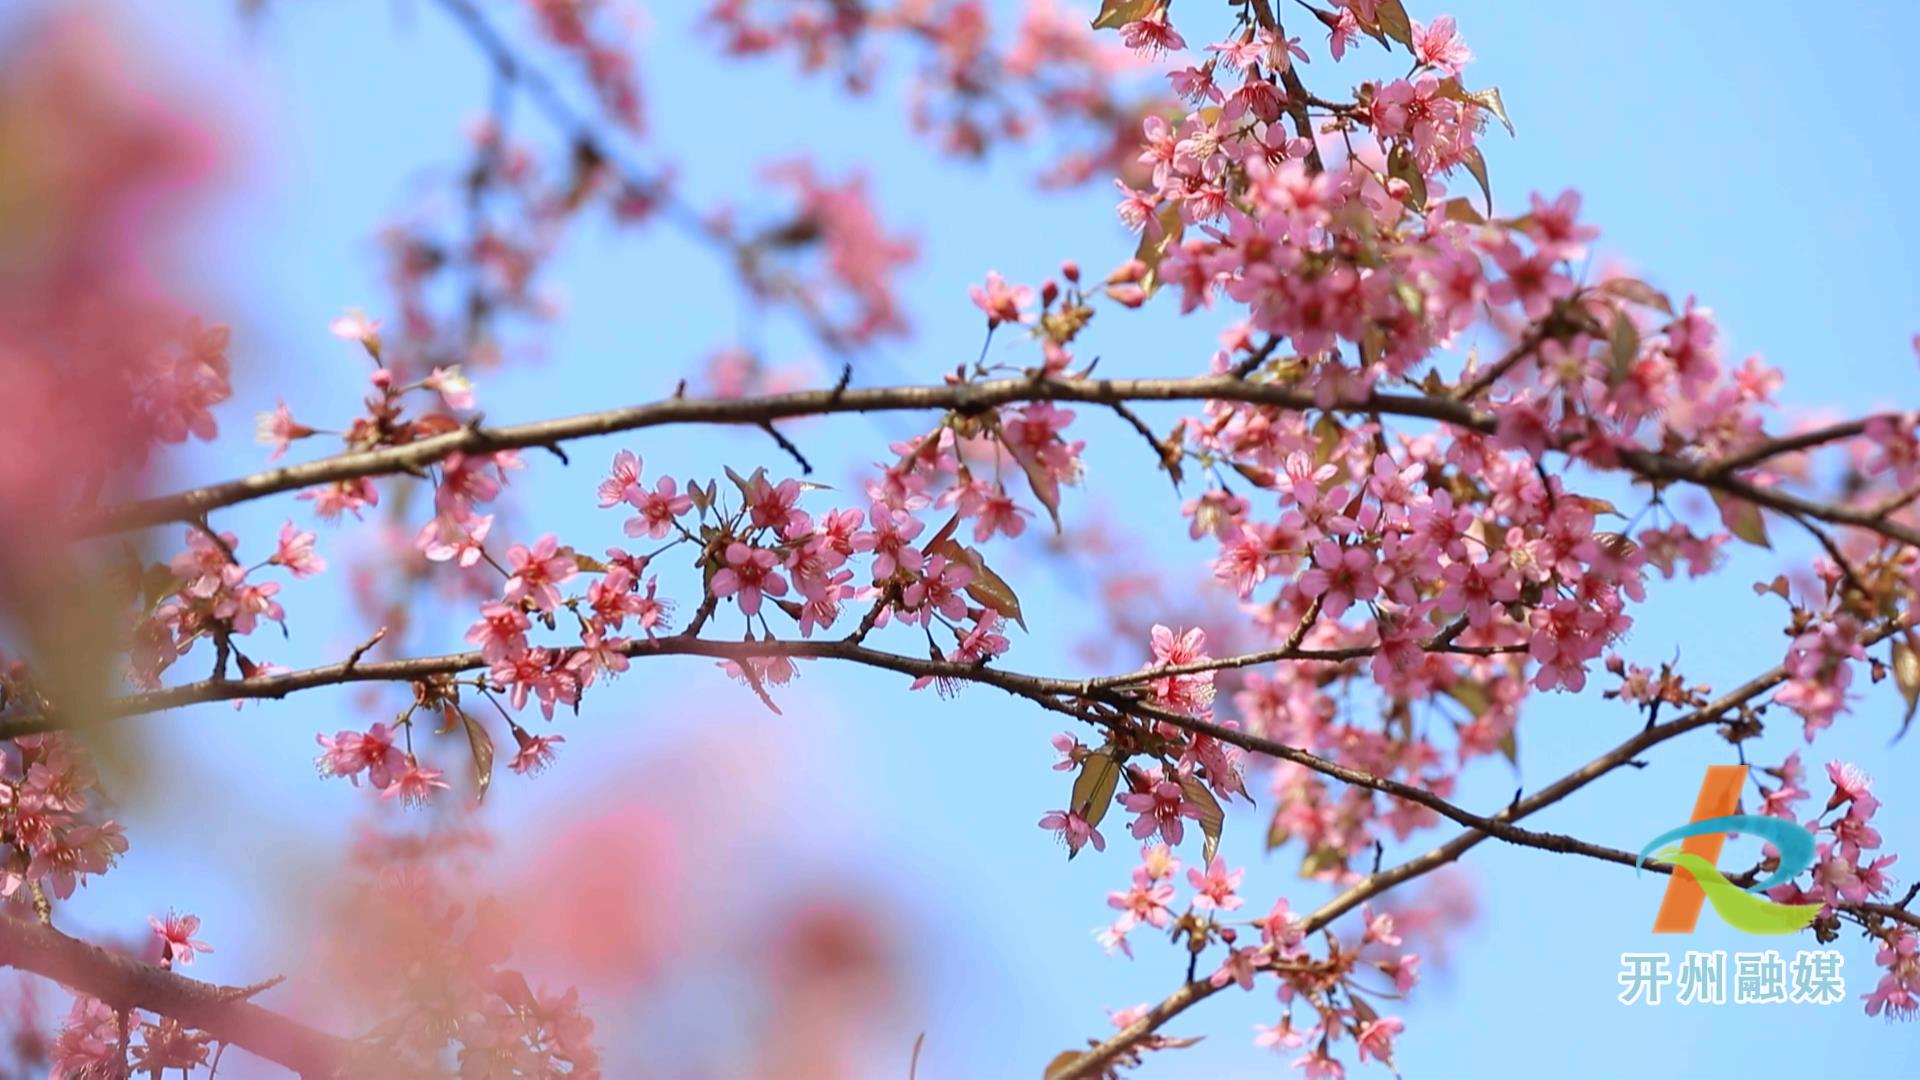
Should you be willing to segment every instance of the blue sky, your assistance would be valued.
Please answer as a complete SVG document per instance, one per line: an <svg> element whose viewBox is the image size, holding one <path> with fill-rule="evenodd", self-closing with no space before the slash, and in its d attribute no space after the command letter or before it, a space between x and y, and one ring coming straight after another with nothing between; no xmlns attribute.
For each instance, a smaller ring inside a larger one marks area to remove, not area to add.
<svg viewBox="0 0 1920 1080"><path fill-rule="evenodd" d="M1468 82L1501 87L1519 137L1488 136L1497 199L1579 187L1606 254L1719 312L1732 360L1757 351L1789 375L1784 400L1845 410L1920 405L1909 338L1920 326L1908 190L1920 156L1905 138L1920 103L1920 79L1909 59L1920 7L1866 4L1845 15L1787 3L1506 4L1461 0L1414 15L1454 13L1477 55ZM533 783L502 777L489 813L508 836L703 739L733 764L712 769L712 799L740 799L754 825L734 853L687 843L693 871L722 875L764 858L775 882L829 881L879 897L915 949L911 991L880 1022L868 1073L899 1077L916 1033L927 1032L922 1078L1024 1075L1107 1024L1102 1009L1157 999L1179 982L1181 958L1143 939L1135 961L1104 956L1090 937L1131 865L1125 849L1069 862L1033 821L1065 798L1047 741L1054 719L977 687L944 704L886 675L813 665L776 721L703 661L650 660L589 702L556 768ZM241 370L220 445L184 456L182 481L256 467L250 416L282 395L309 421L347 415L358 399L361 364L323 328L343 306L383 304L372 232L460 159L459 128L485 98L481 63L429 3L275 4L250 28L213 5L126 2L159 60L217 99L241 131L236 175L221 206L189 234L200 284L228 308ZM1569 1076L1895 1075L1910 1065L1914 1036L1844 1007L1623 1008L1613 998L1622 950L1747 947L1710 918L1684 944L1647 933L1662 882L1610 866L1486 844L1461 864L1480 890L1480 919L1407 1005L1398 1063L1407 1077L1556 1073ZM653 143L678 156L693 201L750 203L758 163L806 152L830 175L866 168L884 221L920 236L922 258L900 284L918 335L860 380L931 379L979 348L978 316L964 292L989 269L1035 281L1068 256L1104 268L1130 248L1102 187L1040 195L1026 181L1039 162L1016 154L971 166L940 159L909 133L896 96L848 102L829 83L796 83L784 63L726 64L690 32L695 4L654 4L643 65ZM134 853L75 908L83 922L121 926L167 904L200 913L220 951L195 972L237 983L259 978L275 953L276 880L304 854L336 846L366 793L314 779L312 734L378 719L351 694L327 691L241 712L213 706L146 721L166 791L138 801ZM489 420L529 419L660 397L742 326L722 266L665 230L579 234L549 279L568 299L540 366L513 368L478 387ZM1680 654L1693 677L1727 688L1780 659L1777 604L1747 587L1807 550L1784 536L1778 554L1747 550L1713 583L1656 583L1622 652L1642 664ZM642 452L651 475L703 476L774 459L765 439L673 431L591 443L568 470L540 457L515 485L527 514L586 550L620 542L618 519L593 509L592 485L616 447ZM1627 848L1684 817L1704 764L1728 761L1729 747L1702 733L1540 815L1535 824ZM1520 733L1519 779L1498 759L1477 764L1460 794L1464 805L1489 810L1606 749L1640 726L1629 711L1592 697L1532 699ZM1141 484L1138 441L1106 417L1085 417L1090 482L1069 500L1142 523L1138 542L1183 574L1202 565L1163 483ZM1143 1077L1268 1077L1288 1070L1249 1041L1279 1010L1264 992L1220 995L1168 1029L1208 1040L1152 1060ZM1873 761L1890 848L1920 844L1915 743L1889 747L1899 703L1879 687L1811 755ZM1000 567L1023 593L1032 629L1007 660L1022 671L1086 671L1066 647L1092 618L1086 594L1037 557ZM1162 309L1097 328L1092 344L1111 375L1203 371L1213 334ZM297 666L336 658L368 633L328 579L288 589L293 635L274 659ZM599 1014L617 1057L707 1016L725 992L697 981L677 999L605 1000ZM1323 892L1295 877L1298 852L1261 855L1262 820L1231 816L1224 851L1248 869L1247 894L1310 906ZM810 457L840 487L903 427L850 418L800 429ZM1402 70L1370 47L1335 68L1314 33L1307 82L1325 95L1364 75ZM282 500L220 517L259 548L305 505ZM1770 763L1800 744L1797 724L1777 721L1752 756ZM1850 997L1872 987L1870 952L1846 938ZM459 622L419 630L418 649L459 648ZM805 341L776 327L766 338L776 359L806 356Z"/></svg>

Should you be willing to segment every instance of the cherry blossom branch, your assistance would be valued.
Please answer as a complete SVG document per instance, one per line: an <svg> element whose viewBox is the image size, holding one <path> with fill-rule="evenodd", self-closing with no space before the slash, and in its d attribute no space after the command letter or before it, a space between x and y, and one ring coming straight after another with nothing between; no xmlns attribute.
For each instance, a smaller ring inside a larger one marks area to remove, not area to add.
<svg viewBox="0 0 1920 1080"><path fill-rule="evenodd" d="M1555 332L1557 320L1550 316L1534 325L1499 359L1458 390L1454 397L1463 402L1470 402L1496 383L1515 366L1534 354L1545 341Z"/></svg>
<svg viewBox="0 0 1920 1080"><path fill-rule="evenodd" d="M1760 442L1740 452L1721 459L1713 466L1716 472L1727 474L1750 467L1780 455L1812 449L1835 442L1860 436L1875 417L1866 417L1857 420L1834 424Z"/></svg>
<svg viewBox="0 0 1920 1080"><path fill-rule="evenodd" d="M911 657L869 648L850 641L719 641L683 634L649 641L636 639L621 650L632 658L676 655L741 660L775 657L843 660L913 676L964 681L992 686L1053 708L1063 699L1093 701L1126 715L1161 723L1302 766L1337 780L1416 803L1459 823L1519 844L1575 853L1605 851L1569 837L1526 830L1466 810L1426 790L1335 762L1287 744L1207 720L1155 708L1115 685L1115 679L1068 680L1008 671L980 665ZM107 717L126 717L189 705L221 701L274 698L317 687L369 681L415 681L487 668L487 662L478 651L372 663L347 662L246 680L211 679L121 698L107 706ZM0 740L48 731L61 724L45 715L0 723ZM1063 707L1057 709L1094 723L1100 718ZM1142 674L1158 677L1177 669L1153 669ZM1352 656L1367 655L1368 649L1355 649Z"/></svg>
<svg viewBox="0 0 1920 1080"><path fill-rule="evenodd" d="M0 964L50 978L77 992L97 998L117 1011L144 1010L168 1017L315 1080L332 1077L349 1057L350 1043L250 1002L250 998L267 987L224 987L188 978L169 970L120 955L33 922L0 915Z"/></svg>
<svg viewBox="0 0 1920 1080"><path fill-rule="evenodd" d="M1653 745L1715 721L1726 712L1785 680L1786 669L1778 667L1715 703L1682 718L1649 728L1598 760L1606 766L1594 773L1592 764L1571 776L1583 778L1569 786L1566 778L1493 817L1475 814L1429 791L1334 762L1293 746L1211 721L1152 707L1116 686L1116 678L1072 680L1008 671L976 664L916 658L869 648L852 641L719 641L684 634L627 643L622 651L632 658L675 655L740 660L775 657L843 660L918 677L959 680L992 686L1095 723L1100 718L1059 706L1058 698L1093 701L1130 716L1162 723L1299 765L1336 780L1415 803L1473 830L1472 837L1492 836L1522 846L1635 866L1635 855L1565 835L1522 829L1510 823L1522 814L1549 805ZM478 651L373 663L347 662L240 681L213 679L117 699L106 715L124 717L206 702L282 697L304 689L366 681L413 681L481 669L489 666ZM38 717L0 724L0 740L52 729L50 718ZM1901 629L1897 621L1864 637L1863 644L1872 645ZM1156 668L1137 674L1155 677L1187 672L1186 668ZM1339 650L1358 658L1369 649ZM1920 915L1901 918L1920 927Z"/></svg>
<svg viewBox="0 0 1920 1080"><path fill-rule="evenodd" d="M83 515L74 532L82 537L107 535L170 522L191 522L217 508L340 480L419 471L451 454L556 446L562 442L669 424L767 424L783 418L840 413L947 410L970 414L1006 404L1035 401L1073 401L1109 406L1140 401L1232 401L1291 409L1401 416L1429 420L1490 435L1497 427L1495 416L1463 402L1436 397L1375 392L1329 404L1318 403L1311 391L1275 382L1253 382L1229 374L1178 378L1092 379L1012 378L942 385L820 389L754 397L722 399L677 398L555 419L487 429L478 419L459 430L394 447L345 453L177 493L129 502ZM1694 483L1781 512L1864 529L1907 545L1920 547L1920 531L1870 509L1820 502L1725 475L1718 465L1640 450L1622 450L1617 458L1630 470L1653 481Z"/></svg>
<svg viewBox="0 0 1920 1080"><path fill-rule="evenodd" d="M1282 661L1347 661L1371 656L1378 652L1378 646L1359 646L1331 649L1303 649L1297 640L1290 640L1278 648L1196 662L1114 675L1091 680L1090 685L1099 688L1130 685L1153 679L1241 668ZM1461 621L1422 645L1425 652L1480 656L1491 656L1524 653L1529 649L1526 644L1480 646L1453 645L1450 634L1456 635L1466 624ZM1304 619L1295 633L1302 637L1311 624L1312 619Z"/></svg>
<svg viewBox="0 0 1920 1080"><path fill-rule="evenodd" d="M1787 680L1788 670L1780 664L1716 700L1684 716L1645 729L1592 760L1487 819L1504 826L1561 801L1618 768L1634 763L1648 750L1675 737L1712 724ZM1472 828L1448 841L1391 868L1368 875L1310 913L1301 924L1302 934L1313 934L1370 899L1452 862L1497 832ZM1049 1074L1047 1080L1083 1080L1100 1075L1107 1066L1180 1013L1219 990L1207 980L1189 981L1128 1025L1097 1044L1074 1061ZM1920 917L1898 905L1862 904L1845 906L1920 926ZM1903 619L1880 627L1863 637L1863 645L1872 645L1902 631L1907 623ZM1596 846L1592 849L1568 852L1601 858L1633 865L1635 856ZM1645 867L1670 874L1671 866L1649 862Z"/></svg>
<svg viewBox="0 0 1920 1080"><path fill-rule="evenodd" d="M1314 173L1323 173L1324 167L1307 110L1308 104L1313 100L1292 64L1289 62L1280 67L1280 77L1285 94L1284 105L1295 128L1296 135L1308 143L1306 160L1309 170ZM1259 26L1284 40L1283 30L1269 0L1252 0L1252 9Z"/></svg>

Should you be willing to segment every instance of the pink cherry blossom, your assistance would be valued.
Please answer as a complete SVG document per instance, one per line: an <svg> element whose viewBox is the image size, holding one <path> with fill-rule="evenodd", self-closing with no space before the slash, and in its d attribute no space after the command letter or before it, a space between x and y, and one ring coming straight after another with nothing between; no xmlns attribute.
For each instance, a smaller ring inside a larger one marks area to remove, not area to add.
<svg viewBox="0 0 1920 1080"><path fill-rule="evenodd" d="M969 293L973 301L988 317L990 327L1004 322L1021 322L1024 318L1022 309L1033 300L1033 290L1027 286L1009 286L998 272L988 272L984 286L971 286Z"/></svg>
<svg viewBox="0 0 1920 1080"><path fill-rule="evenodd" d="M297 578L310 578L326 570L327 562L315 553L314 548L316 537L314 533L299 531L290 520L282 525L275 553L269 559L270 563L287 568Z"/></svg>
<svg viewBox="0 0 1920 1080"><path fill-rule="evenodd" d="M182 915L170 911L164 921L152 916L148 918L149 923L160 942L162 950L162 966L166 967L191 965L197 952L210 953L214 951L209 945L192 937L199 931L200 919L192 914Z"/></svg>
<svg viewBox="0 0 1920 1080"><path fill-rule="evenodd" d="M558 586L572 579L579 571L570 551L564 553L558 549L556 536L548 534L539 539L532 548L518 544L509 547L507 553L508 566L512 572L506 583L505 599L509 604L527 600L540 610L551 611L559 606L561 598Z"/></svg>
<svg viewBox="0 0 1920 1080"><path fill-rule="evenodd" d="M440 778L445 774L440 770L424 768L408 754L404 770L381 791L381 798L385 800L398 799L411 808L424 806L431 800L436 789L447 789L451 786Z"/></svg>
<svg viewBox="0 0 1920 1080"><path fill-rule="evenodd" d="M1421 64L1457 77L1474 56L1461 39L1452 16L1444 15L1436 18L1429 27L1417 21L1412 23L1414 55Z"/></svg>
<svg viewBox="0 0 1920 1080"><path fill-rule="evenodd" d="M751 547L741 541L733 541L726 549L724 566L714 574L708 588L714 597L721 599L736 596L741 612L750 617L760 612L763 595L778 598L786 595L789 584L777 568L777 555L771 550Z"/></svg>

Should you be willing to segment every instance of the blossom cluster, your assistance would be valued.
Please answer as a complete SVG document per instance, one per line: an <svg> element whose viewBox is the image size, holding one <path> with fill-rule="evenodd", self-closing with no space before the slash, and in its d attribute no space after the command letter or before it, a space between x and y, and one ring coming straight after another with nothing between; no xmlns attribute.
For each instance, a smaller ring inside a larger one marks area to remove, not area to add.
<svg viewBox="0 0 1920 1080"><path fill-rule="evenodd" d="M45 905L48 895L64 900L89 878L106 873L129 847L123 826L104 813L98 775L87 752L63 734L23 736L0 748L0 834L5 836L5 867L0 869L0 897L13 898L31 893L36 903ZM24 672L17 666L7 675L0 701L32 690L23 684Z"/></svg>
<svg viewBox="0 0 1920 1080"><path fill-rule="evenodd" d="M1332 933L1324 936L1325 954L1317 957L1309 946L1308 928L1283 897L1265 914L1248 919L1229 917L1246 903L1240 892L1244 870L1229 869L1220 855L1185 871L1184 882L1193 891L1181 911L1178 898L1182 864L1166 843L1144 845L1128 889L1110 892L1107 905L1121 914L1096 935L1104 947L1132 955L1126 935L1141 925L1166 932L1192 954L1197 967L1209 951L1218 954L1218 965L1204 980L1215 989L1233 985L1250 992L1261 979L1271 980L1284 1011L1276 1024L1256 1026L1255 1044L1280 1052L1307 1048L1293 1064L1312 1077L1340 1077L1345 1068L1333 1055L1334 1045L1351 1036L1360 1059L1392 1065L1393 1041L1405 1028L1400 1018L1379 1015L1369 995L1403 996L1418 983L1420 955L1402 950L1403 940L1392 913L1363 909L1359 939L1345 942ZM1125 1028L1145 1014L1145 1006L1113 1011L1114 1026ZM1364 971L1384 976L1392 988L1385 991L1353 976ZM1298 1026L1295 1014L1305 1010L1312 1022Z"/></svg>
<svg viewBox="0 0 1920 1080"><path fill-rule="evenodd" d="M1899 860L1895 854L1874 854L1883 846L1880 832L1870 823L1881 804L1872 791L1872 780L1852 762L1828 762L1825 772L1833 790L1822 812L1803 822L1797 805L1810 797L1798 751L1777 767L1765 770L1777 783L1764 791L1761 813L1801 823L1818 838L1810 883L1788 882L1767 891L1779 903L1824 905L1815 929L1828 941L1838 923L1837 908L1887 899L1893 888L1888 869ZM1920 1012L1920 935L1911 927L1894 922L1880 923L1867 924L1868 933L1879 941L1875 962L1885 970L1874 990L1865 996L1867 1014L1906 1018Z"/></svg>

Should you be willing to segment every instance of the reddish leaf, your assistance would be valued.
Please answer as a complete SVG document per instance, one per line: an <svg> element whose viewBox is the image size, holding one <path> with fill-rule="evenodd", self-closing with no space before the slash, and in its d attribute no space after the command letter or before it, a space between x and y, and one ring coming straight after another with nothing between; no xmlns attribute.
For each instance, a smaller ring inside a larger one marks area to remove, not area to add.
<svg viewBox="0 0 1920 1080"><path fill-rule="evenodd" d="M1206 784L1198 778L1188 774L1178 774L1178 780L1186 798L1200 806L1201 812L1199 820L1203 834L1203 862L1210 862L1217 852L1224 821L1223 811L1216 798Z"/></svg>

